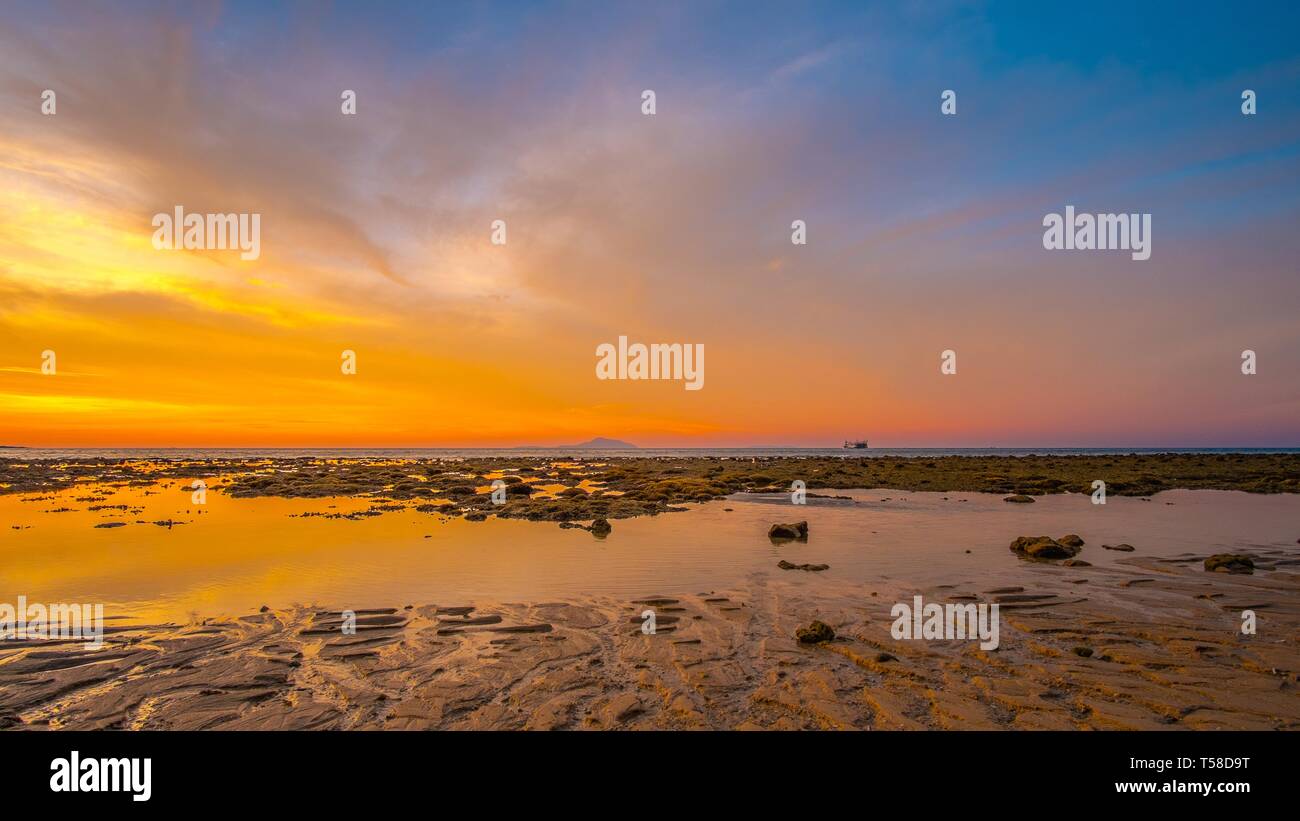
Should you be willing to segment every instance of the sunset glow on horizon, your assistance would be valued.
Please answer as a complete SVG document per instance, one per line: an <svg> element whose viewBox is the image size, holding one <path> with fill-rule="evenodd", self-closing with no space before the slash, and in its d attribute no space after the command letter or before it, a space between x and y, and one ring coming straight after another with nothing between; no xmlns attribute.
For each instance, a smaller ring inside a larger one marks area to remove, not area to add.
<svg viewBox="0 0 1300 821"><path fill-rule="evenodd" d="M1250 22L1252 50L1238 49L1239 31L1203 28L1194 11L1167 21L1160 45L1135 32L1057 52L1026 45L1048 37L1076 41L1060 10L1027 10L1015 29L984 26L980 9L962 4L928 13L844 8L791 21L785 8L755 9L741 24L695 4L654 10L522 6L514 16L428 6L358 25L346 8L257 16L252 3L186 13L136 4L69 17L35 4L0 29L0 444L36 447L501 447L570 444L601 435L648 447L833 446L863 437L876 446L1300 446L1300 72L1287 27ZM1152 256L1044 251L1043 215L1074 205L1081 210L1152 213ZM681 382L597 380L597 347L623 336L644 343L700 343L708 353L704 388L684 391ZM155 250L151 218L180 206L191 213L260 213L260 257L242 260L237 250ZM958 89L958 116L940 115L940 91ZM1259 114L1239 113L1241 89L1259 92ZM791 220L807 221L808 245L791 245ZM42 90L58 91L57 115L41 115ZM1241 375L1242 350L1258 352L1258 374ZM340 114L342 90L356 89L357 115ZM943 350L957 351L959 373L940 375ZM356 375L340 374L340 353L356 351ZM655 116L641 114L643 88L657 92ZM506 245L489 242L496 219L509 224ZM42 374L43 351L56 352L57 374Z"/></svg>

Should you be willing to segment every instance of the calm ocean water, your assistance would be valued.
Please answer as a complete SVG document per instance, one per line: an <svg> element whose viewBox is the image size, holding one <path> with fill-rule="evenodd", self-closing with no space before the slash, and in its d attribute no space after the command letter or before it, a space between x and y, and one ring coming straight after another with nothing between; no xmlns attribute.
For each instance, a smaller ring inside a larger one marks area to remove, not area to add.
<svg viewBox="0 0 1300 821"><path fill-rule="evenodd" d="M627 457L722 457L737 458L810 456L843 458L965 456L1096 455L1175 453L1209 454L1282 453L1300 453L1300 448L1290 447L1266 448L1145 448L1120 447L1106 448L1049 447L1023 448L876 448L860 450L837 448L772 448L650 448L628 449L550 448L157 448L0 448L0 458L37 459L75 459L98 458L125 459L286 458L304 457L420 459L429 458L480 458L521 456L614 458Z"/></svg>

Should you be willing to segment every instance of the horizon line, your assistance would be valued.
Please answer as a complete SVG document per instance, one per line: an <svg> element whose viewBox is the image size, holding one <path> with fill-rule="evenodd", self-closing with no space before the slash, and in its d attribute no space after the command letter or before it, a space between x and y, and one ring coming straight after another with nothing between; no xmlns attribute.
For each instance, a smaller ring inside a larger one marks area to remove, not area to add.
<svg viewBox="0 0 1300 821"><path fill-rule="evenodd" d="M753 445L705 445L595 446L568 443L551 445L261 445L0 445L0 449L15 450L314 450L544 450L571 449L623 451L650 450L839 450L854 451L915 450L1067 450L1132 449L1151 450L1158 449L1181 450L1300 450L1300 444L1254 445L1221 444L1211 445L1162 444L1058 445L883 445L860 449L831 445L761 444Z"/></svg>

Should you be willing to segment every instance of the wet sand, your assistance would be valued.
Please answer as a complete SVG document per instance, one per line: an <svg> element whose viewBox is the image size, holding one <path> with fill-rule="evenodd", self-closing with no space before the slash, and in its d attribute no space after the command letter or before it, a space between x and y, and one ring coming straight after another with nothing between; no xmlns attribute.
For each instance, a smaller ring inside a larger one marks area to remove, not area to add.
<svg viewBox="0 0 1300 821"><path fill-rule="evenodd" d="M80 477L68 486L0 494L0 576L11 600L108 601L109 633L97 652L73 641L0 641L0 726L15 728L464 728L1300 729L1300 533L1300 497L1203 490L1114 499L1100 507L1078 494L1035 495L1033 504L1006 504L1000 495L817 489L797 508L786 494L757 493L683 504L675 515L617 519L608 535L507 518L475 522L386 490L355 496L242 497L224 492L232 478L217 473L204 510L189 505L188 474L172 468ZM890 607L917 594L932 602L999 603L1001 644L985 652L976 642L892 639ZM1007 547L1019 535L1082 534L1081 566L1021 559ZM1203 559L1226 551L1254 557L1253 574L1206 572ZM771 522L809 520L808 541L773 542L765 536ZM794 632L816 618L832 626L838 637L827 644L799 644ZM566 470L563 487L594 488L580 467ZM356 635L343 635L339 613L346 608L358 613ZM830 565L825 571L778 570L783 561ZM642 634L640 613L655 610L657 634ZM1241 633L1242 610L1258 615L1255 635ZM1126 541L1132 552L1105 549Z"/></svg>
<svg viewBox="0 0 1300 821"><path fill-rule="evenodd" d="M1198 563L1130 557L1117 568L1036 568L1024 589L940 585L921 591L881 588L865 595L860 586L825 579L813 587L761 576L730 590L671 592L628 601L602 597L534 604L452 601L408 606L390 601L359 612L356 635L340 635L338 613L312 609L279 610L182 626L134 626L110 635L104 649L93 653L73 644L6 643L0 651L0 712L6 725L32 728L235 729L306 728L495 729L813 729L1300 729L1300 576L1289 571L1236 575L1204 572ZM891 638L889 608L915 591L934 601L1002 601L1002 640L997 650L981 651L975 642L898 641ZM827 645L800 645L793 632L814 617L831 624L839 636ZM1258 635L1240 634L1240 611L1249 607L1259 613ZM657 612L657 634L642 634L640 614L648 607Z"/></svg>

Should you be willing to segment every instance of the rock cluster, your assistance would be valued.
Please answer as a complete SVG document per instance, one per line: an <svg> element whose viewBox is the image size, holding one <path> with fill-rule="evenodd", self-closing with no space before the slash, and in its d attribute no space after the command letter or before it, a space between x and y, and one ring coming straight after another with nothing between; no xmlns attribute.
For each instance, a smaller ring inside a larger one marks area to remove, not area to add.
<svg viewBox="0 0 1300 821"><path fill-rule="evenodd" d="M1010 550L1025 558L1040 559L1071 559L1079 553L1083 542L1078 536L1068 535L1059 540L1046 536L1031 537L1027 536L1018 537L1010 545Z"/></svg>

